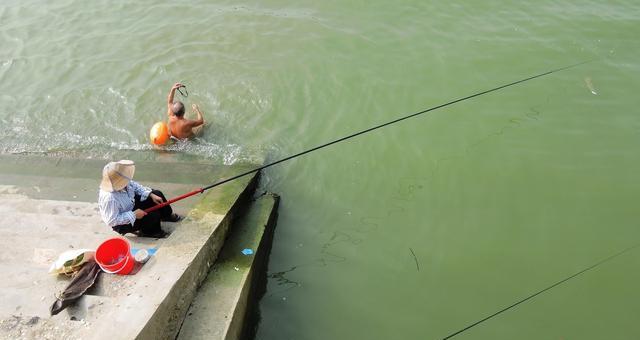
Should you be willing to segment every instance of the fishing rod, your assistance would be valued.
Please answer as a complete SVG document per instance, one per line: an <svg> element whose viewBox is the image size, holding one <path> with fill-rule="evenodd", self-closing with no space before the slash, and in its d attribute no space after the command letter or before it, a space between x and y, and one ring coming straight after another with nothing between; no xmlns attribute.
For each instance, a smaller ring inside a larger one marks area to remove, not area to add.
<svg viewBox="0 0 640 340"><path fill-rule="evenodd" d="M298 153L242 173L227 179L216 182L206 187L200 188L147 209L143 211L148 213L156 210L175 202L205 191L223 184L270 167L289 160L329 146L358 136L399 122L423 114L467 100L512 86L561 71L576 67L594 61L590 60L551 70L522 79L463 97L414 113L389 121L334 140L317 146Z"/></svg>
<svg viewBox="0 0 640 340"><path fill-rule="evenodd" d="M592 265L577 272L572 275L565 278L516 302L488 316L465 327L443 338L443 340L447 340L476 326L508 310L547 291L572 279L609 261L610 261L619 256L640 246L640 243L627 248L599 261Z"/></svg>

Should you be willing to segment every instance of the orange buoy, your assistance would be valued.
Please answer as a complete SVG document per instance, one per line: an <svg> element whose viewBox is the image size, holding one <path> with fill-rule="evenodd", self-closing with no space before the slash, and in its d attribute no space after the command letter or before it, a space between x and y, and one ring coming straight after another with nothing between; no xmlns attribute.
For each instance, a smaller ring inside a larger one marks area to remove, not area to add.
<svg viewBox="0 0 640 340"><path fill-rule="evenodd" d="M168 141L169 137L169 132L167 124L163 122L159 122L154 124L150 131L150 139L153 145L164 145Z"/></svg>

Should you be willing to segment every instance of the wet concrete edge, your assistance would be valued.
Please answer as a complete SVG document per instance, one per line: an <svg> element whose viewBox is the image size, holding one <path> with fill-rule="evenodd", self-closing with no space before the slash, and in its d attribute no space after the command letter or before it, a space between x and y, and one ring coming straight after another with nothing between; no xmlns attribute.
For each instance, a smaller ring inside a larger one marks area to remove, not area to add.
<svg viewBox="0 0 640 340"><path fill-rule="evenodd" d="M261 316L259 308L259 303L266 292L268 277L268 265L273 243L273 238L277 224L279 205L281 197L277 194L269 193L264 193L273 196L275 201L273 209L269 217L263 236L261 240L256 263L254 263L254 276L252 280L251 285L247 299L247 310L244 319L244 324L241 330L239 339L255 339L257 329L261 320Z"/></svg>
<svg viewBox="0 0 640 340"><path fill-rule="evenodd" d="M250 181L229 210L211 237L209 242L203 246L189 266L180 278L174 285L164 301L156 310L153 316L135 339L172 339L176 338L192 301L197 294L197 290L208 274L210 267L214 264L220 250L224 244L226 237L218 237L220 233L226 235L236 215L249 204L259 181L260 173L258 172Z"/></svg>

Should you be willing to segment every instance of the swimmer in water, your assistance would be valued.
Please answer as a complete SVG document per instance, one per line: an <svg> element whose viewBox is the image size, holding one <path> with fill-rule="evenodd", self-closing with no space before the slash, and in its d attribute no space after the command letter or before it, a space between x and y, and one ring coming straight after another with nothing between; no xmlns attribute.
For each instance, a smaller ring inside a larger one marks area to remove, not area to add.
<svg viewBox="0 0 640 340"><path fill-rule="evenodd" d="M180 101L174 101L175 91L179 88L185 86L180 83L175 83L168 94L167 105L168 109L167 113L168 117L169 134L174 138L181 139L191 138L200 133L205 123L202 113L197 105L193 104L192 109L197 115L197 119L193 120L184 118L185 110L184 104Z"/></svg>

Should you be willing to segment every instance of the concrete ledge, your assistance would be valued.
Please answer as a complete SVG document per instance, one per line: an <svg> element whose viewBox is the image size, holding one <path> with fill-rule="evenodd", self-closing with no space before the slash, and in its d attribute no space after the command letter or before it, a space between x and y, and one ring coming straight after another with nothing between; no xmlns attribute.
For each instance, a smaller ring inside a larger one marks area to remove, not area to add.
<svg viewBox="0 0 640 340"><path fill-rule="evenodd" d="M175 203L176 210L188 216L183 222L162 226L174 230L169 238L160 240L144 238L128 237L133 247L157 247L158 251L136 274L131 276L101 275L98 287L84 296L74 308L70 308L53 317L48 316L48 308L53 301L54 294L62 289L69 280L64 277L50 277L46 272L51 260L64 250L71 248L95 248L103 240L117 235L102 224L96 207L97 191L101 170L106 162L102 160L83 160L28 156L0 156L0 258L10 266L0 268L2 275L11 279L0 283L0 291L6 299L0 309L0 338L85 339L174 339L200 283L206 276L224 242L233 216L252 195L258 180L258 175L245 177L208 191L203 195ZM245 171L256 166L251 164L224 166L203 163L193 164L170 162L137 162L136 180L143 184L163 190L168 197L173 197L205 184Z"/></svg>
<svg viewBox="0 0 640 340"><path fill-rule="evenodd" d="M242 339L247 337L251 325L246 322L248 315L251 311L252 294L255 290L256 276L264 271L264 265L269 254L273 232L276 222L279 197L272 194L267 194L257 199L251 206L246 214L233 224L233 230L222 251L219 258L204 282L192 304L181 328L178 339ZM254 255L244 255L241 251L246 248L254 250Z"/></svg>
<svg viewBox="0 0 640 340"><path fill-rule="evenodd" d="M225 241L230 224L240 207L247 202L255 190L258 180L257 175L250 178L244 189L233 203L225 215L212 213L210 207L217 202L215 193L205 196L189 215L193 222L181 227L178 234L173 238L168 239L158 253L164 255L164 261L160 260L156 270L148 273L153 278L156 273L159 280L168 274L170 280L176 279L168 292L136 336L135 332L123 338L150 339L175 339L188 308L195 296L198 288L207 275ZM137 301L133 300L127 307L140 311ZM116 318L123 322L131 322L131 317L119 318L120 314L116 313ZM168 272L167 267L176 267L176 271L172 273ZM147 300L143 303L159 302L159 300L151 301ZM177 274L177 278L171 274Z"/></svg>

